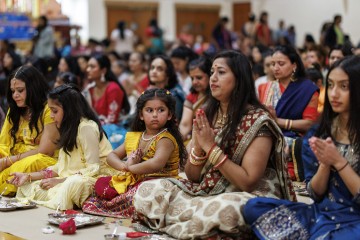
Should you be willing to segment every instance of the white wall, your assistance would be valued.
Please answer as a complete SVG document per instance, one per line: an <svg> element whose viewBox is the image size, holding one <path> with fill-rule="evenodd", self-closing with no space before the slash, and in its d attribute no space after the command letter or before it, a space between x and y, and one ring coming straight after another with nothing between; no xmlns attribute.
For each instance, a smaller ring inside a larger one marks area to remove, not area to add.
<svg viewBox="0 0 360 240"><path fill-rule="evenodd" d="M269 24L272 29L277 29L279 19L284 19L286 25L294 24L297 36L297 46L302 46L305 34L310 33L314 36L315 40L318 41L320 36L320 31L323 23L327 21L332 22L334 15L338 14L342 15L343 19L341 26L345 33L349 34L352 41L356 46L360 39L360 29L357 25L360 21L360 16L359 12L360 8L360 0L253 0L251 1L253 12L258 16L263 9L269 13Z"/></svg>
<svg viewBox="0 0 360 240"><path fill-rule="evenodd" d="M279 19L284 19L287 25L294 24L297 35L297 45L302 46L305 33L311 33L318 42L321 27L324 22L328 21L332 21L334 15L339 14L343 16L343 20L342 27L345 33L349 34L353 43L356 44L360 41L360 28L357 27L357 23L360 22L360 14L357 13L360 9L360 0L195 0L136 0L138 2L159 2L160 7L158 12L159 24L165 31L165 38L169 40L174 40L176 32L175 28L176 24L175 7L175 3L220 5L220 16L226 15L230 18L230 22L229 26L232 26L232 3L237 2L250 2L253 11L258 17L260 12L264 10L269 13L269 23L271 28L277 29ZM69 16L71 23L83 26L81 33L82 40L86 41L89 37L93 37L97 39L103 39L107 34L106 23L105 0L61 0L63 13ZM126 2L135 2L135 0L124 0Z"/></svg>

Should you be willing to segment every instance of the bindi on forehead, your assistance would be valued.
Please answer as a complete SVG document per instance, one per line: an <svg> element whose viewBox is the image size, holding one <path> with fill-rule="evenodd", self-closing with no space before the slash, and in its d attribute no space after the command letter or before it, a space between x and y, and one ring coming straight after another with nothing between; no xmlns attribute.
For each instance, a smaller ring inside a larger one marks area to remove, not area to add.
<svg viewBox="0 0 360 240"><path fill-rule="evenodd" d="M25 87L25 83L22 81L15 78L13 78L10 82L10 84L11 88L24 87Z"/></svg>

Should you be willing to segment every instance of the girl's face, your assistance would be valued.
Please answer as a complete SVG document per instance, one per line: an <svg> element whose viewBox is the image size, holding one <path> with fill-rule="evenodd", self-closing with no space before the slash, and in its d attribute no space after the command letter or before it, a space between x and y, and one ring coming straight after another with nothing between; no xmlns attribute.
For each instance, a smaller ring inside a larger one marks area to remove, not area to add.
<svg viewBox="0 0 360 240"><path fill-rule="evenodd" d="M200 69L197 66L197 68L190 70L190 76L192 80L192 87L199 93L205 93L209 85L209 76Z"/></svg>
<svg viewBox="0 0 360 240"><path fill-rule="evenodd" d="M10 54L9 53L5 53L3 60L3 64L4 68L9 69L11 69L12 68L13 60Z"/></svg>
<svg viewBox="0 0 360 240"><path fill-rule="evenodd" d="M329 66L332 66L336 61L341 59L345 57L344 56L341 50L334 50L330 53L329 60Z"/></svg>
<svg viewBox="0 0 360 240"><path fill-rule="evenodd" d="M213 61L211 72L213 72L212 73L210 77L210 85L212 96L221 102L229 102L232 93L235 87L235 81L236 81L235 77L233 73L227 64L226 59L224 58L218 58Z"/></svg>
<svg viewBox="0 0 360 240"><path fill-rule="evenodd" d="M167 68L166 64L163 59L159 58L155 58L151 63L149 71L150 82L151 81L156 84L165 82L169 79L168 78L166 74L166 68Z"/></svg>
<svg viewBox="0 0 360 240"><path fill-rule="evenodd" d="M69 67L67 63L64 58L61 58L59 63L58 68L59 72L65 72L69 71Z"/></svg>
<svg viewBox="0 0 360 240"><path fill-rule="evenodd" d="M272 56L272 62L271 60L272 66L272 68L275 79L280 79L278 80L286 79L290 79L291 76L293 72L296 68L296 64L295 63L291 63L290 59L287 56L280 52L275 52Z"/></svg>
<svg viewBox="0 0 360 240"><path fill-rule="evenodd" d="M252 49L252 53L251 51L252 58L255 63L261 63L262 59L262 55L259 49L260 48L255 47L253 48Z"/></svg>
<svg viewBox="0 0 360 240"><path fill-rule="evenodd" d="M54 84L54 88L55 88L64 84L63 80L59 77L56 77L56 80Z"/></svg>
<svg viewBox="0 0 360 240"><path fill-rule="evenodd" d="M165 103L161 100L160 100L156 98L155 99L149 100L146 102L143 108L140 113L140 119L144 121L146 128L147 132L152 132L155 134L159 131L165 126L166 122L172 118L172 115L169 110Z"/></svg>
<svg viewBox="0 0 360 240"><path fill-rule="evenodd" d="M181 73L185 72L186 70L187 61L183 59L174 57L172 57L171 60L174 66L176 72Z"/></svg>
<svg viewBox="0 0 360 240"><path fill-rule="evenodd" d="M143 68L143 64L140 58L140 55L137 53L132 53L129 58L129 63L128 61L130 71L132 72L141 71Z"/></svg>
<svg viewBox="0 0 360 240"><path fill-rule="evenodd" d="M337 67L332 70L329 74L328 79L328 84L327 95L331 106L334 112L341 114L348 114L350 107L350 99L349 80L348 76L341 68Z"/></svg>
<svg viewBox="0 0 360 240"><path fill-rule="evenodd" d="M77 59L78 64L81 71L82 72L86 72L88 63L86 59L82 57L81 57Z"/></svg>
<svg viewBox="0 0 360 240"><path fill-rule="evenodd" d="M27 96L26 85L24 81L17 79L16 80L15 78L10 81L10 89L12 93L12 97L18 107L26 107L26 98Z"/></svg>
<svg viewBox="0 0 360 240"><path fill-rule="evenodd" d="M57 128L60 128L61 124L64 114L63 108L62 107L57 100L49 99L48 100L48 105L50 109L51 113L50 114L51 119L53 119L55 123Z"/></svg>
<svg viewBox="0 0 360 240"><path fill-rule="evenodd" d="M88 77L88 79L93 80L100 80L102 74L105 74L105 69L101 69L96 59L95 58L91 58L88 63L87 71Z"/></svg>

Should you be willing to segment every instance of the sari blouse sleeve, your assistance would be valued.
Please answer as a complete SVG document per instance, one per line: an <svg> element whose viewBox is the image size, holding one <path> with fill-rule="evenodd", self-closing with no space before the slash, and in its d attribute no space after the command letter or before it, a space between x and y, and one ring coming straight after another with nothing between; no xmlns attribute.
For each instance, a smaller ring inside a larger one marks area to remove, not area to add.
<svg viewBox="0 0 360 240"><path fill-rule="evenodd" d="M6 156L10 155L10 146L12 146L12 141L11 137L10 132L9 132L12 126L12 125L9 121L8 117L9 111L8 112L5 119L4 124L1 130L0 137L0 158Z"/></svg>
<svg viewBox="0 0 360 240"><path fill-rule="evenodd" d="M87 124L79 127L78 139L78 143L81 145L77 147L81 149L81 157L84 162L85 168L80 169L80 173L85 176L93 176L98 175L100 168L100 155L99 146L100 142L99 135L100 134L98 129L96 123L92 122L92 125Z"/></svg>
<svg viewBox="0 0 360 240"><path fill-rule="evenodd" d="M44 110L43 117L44 125L46 125L54 122L54 121L51 117L51 111L47 104L46 103Z"/></svg>
<svg viewBox="0 0 360 240"><path fill-rule="evenodd" d="M303 119L305 120L309 120L316 121L318 117L318 108L319 94L316 90L315 92L311 98L307 106L306 107L303 112Z"/></svg>
<svg viewBox="0 0 360 240"><path fill-rule="evenodd" d="M108 89L107 89L105 94L106 94L108 107L107 114L107 119L108 123L116 123L118 122L120 113L122 109L124 93L120 87L117 84L113 83L108 85Z"/></svg>

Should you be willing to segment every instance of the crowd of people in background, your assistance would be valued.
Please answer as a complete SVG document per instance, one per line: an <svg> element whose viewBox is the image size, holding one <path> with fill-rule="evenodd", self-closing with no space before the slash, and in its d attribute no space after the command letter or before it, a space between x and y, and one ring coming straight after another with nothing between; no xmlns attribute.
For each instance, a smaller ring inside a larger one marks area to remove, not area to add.
<svg viewBox="0 0 360 240"><path fill-rule="evenodd" d="M120 217L133 217L139 224L137 229L163 232L179 239L186 239L209 236L216 234L234 236L238 235L268 239L276 235L286 239L296 235L305 239L314 236L326 239L359 233L360 142L357 88L360 76L358 51L341 28L341 15L334 16L333 22L323 26L320 40L316 42L312 34L307 34L301 47L297 47L295 27L280 19L278 29L270 29L268 22L269 14L263 11L258 18L252 13L240 30L229 31L227 17L220 18L206 44L202 36L193 36L186 27L174 43L165 42L162 29L153 18L146 29L146 39L139 40L125 21L120 21L107 39L101 42L91 39L86 47L55 48L54 33L45 16L40 17L30 54L20 54L15 45L7 40L0 40L0 192L5 195L28 199L50 208L64 210L76 207L87 213ZM309 206L297 203L291 181L306 181L308 190L315 203ZM286 215L294 216L284 229L281 219ZM278 228L269 228L270 219ZM181 170L185 173L186 179L179 177Z"/></svg>

